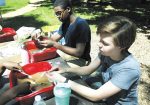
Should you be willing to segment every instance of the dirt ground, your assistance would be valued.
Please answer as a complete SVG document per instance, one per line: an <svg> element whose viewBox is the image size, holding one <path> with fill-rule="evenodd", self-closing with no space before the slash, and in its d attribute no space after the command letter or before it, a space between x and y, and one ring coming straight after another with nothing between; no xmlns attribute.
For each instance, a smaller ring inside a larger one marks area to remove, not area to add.
<svg viewBox="0 0 150 105"><path fill-rule="evenodd" d="M146 34L141 33L137 33L137 37L135 41L129 50L139 62L141 65L141 72L142 72L140 84L138 87L138 93L139 101L139 105L149 105L150 101L150 52L149 54L150 50L150 40ZM91 45L92 43L91 54L92 60L97 56L98 48L97 43L99 39L98 36L94 35L92 37Z"/></svg>
<svg viewBox="0 0 150 105"><path fill-rule="evenodd" d="M150 101L150 52L149 54L150 50L150 41L146 34L140 33L138 33L137 38L135 42L130 49L130 50L140 63L141 65L141 72L142 72L140 84L138 88L139 88L139 95L138 93L139 99L139 104L142 105L149 105Z"/></svg>

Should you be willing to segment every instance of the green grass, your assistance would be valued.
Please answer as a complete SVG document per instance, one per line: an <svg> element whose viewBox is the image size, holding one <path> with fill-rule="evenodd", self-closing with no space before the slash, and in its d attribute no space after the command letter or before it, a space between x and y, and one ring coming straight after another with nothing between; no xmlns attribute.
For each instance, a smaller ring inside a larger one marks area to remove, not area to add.
<svg viewBox="0 0 150 105"><path fill-rule="evenodd" d="M53 5L51 2L41 2L42 4L43 5L39 7L35 10L24 14L24 15L17 17L13 19L13 18L5 20L6 22L9 21L10 23L6 25L6 26L10 25L8 26L14 27L17 31L17 29L22 26L20 25L25 26L29 26L39 28L46 26L57 26L61 24L61 23L56 17L54 14ZM11 11L15 11L15 10L24 6L27 5L29 0L21 0L21 2L18 2L18 0L6 0L6 6L1 7L2 13L10 12ZM81 8L75 7L75 15L85 19L90 20L96 16L100 15L98 14L100 13L95 13L89 12L91 13L87 12L90 10L86 8ZM96 31L96 24L90 24L89 22L91 30L94 32ZM82 11L79 10L83 9L82 10ZM10 22L13 21L13 23ZM16 24L13 24L14 23Z"/></svg>
<svg viewBox="0 0 150 105"><path fill-rule="evenodd" d="M59 20L55 17L53 9L52 9L45 7L39 7L39 8L35 10L24 15L25 16L31 16L35 17L35 20L38 21L46 23L46 24L51 26L52 25L60 25L60 24Z"/></svg>
<svg viewBox="0 0 150 105"><path fill-rule="evenodd" d="M5 4L7 4L5 6L1 6L0 9L2 13L2 14L7 12L14 11L22 7L27 5L29 1L30 0L19 0L21 1L17 0L5 0Z"/></svg>
<svg viewBox="0 0 150 105"><path fill-rule="evenodd" d="M56 26L61 24L61 23L54 14L54 12L53 7L51 3L47 3L49 4L46 4L46 6L43 6L39 7L35 10L31 12L24 14L23 16L27 17L31 16L34 17L35 21L43 23L43 25L37 27L50 26ZM94 19L96 17L100 15L100 12L96 13L92 13L91 11L91 13L87 12L90 10L86 8L85 11L85 13L80 12L79 8L77 7L75 7L75 15L85 19L88 20ZM96 32L96 24L90 24L90 29L91 27L92 32Z"/></svg>
<svg viewBox="0 0 150 105"><path fill-rule="evenodd" d="M17 31L17 29L22 26L20 25L25 26L29 26L33 27L40 28L44 26L56 26L61 24L59 20L55 17L53 8L53 4L51 2L45 1L47 2L41 2L42 4L43 5L39 7L35 10L24 14L24 15L9 19L5 20L6 22L9 21L9 24L6 24L7 27L8 25L15 28ZM85 19L87 20L89 24L92 31L92 32L96 32L97 23L97 17L103 15L102 12L98 12L99 8L98 7L94 8L89 8L81 6L76 6L74 9L75 15ZM2 13L4 13L8 12L13 11L26 5L27 5L29 0L21 0L21 2L18 2L18 0L6 0L6 6L5 6L1 8L0 9L4 9L2 11ZM13 21L13 23L10 22ZM14 23L16 24L13 24Z"/></svg>

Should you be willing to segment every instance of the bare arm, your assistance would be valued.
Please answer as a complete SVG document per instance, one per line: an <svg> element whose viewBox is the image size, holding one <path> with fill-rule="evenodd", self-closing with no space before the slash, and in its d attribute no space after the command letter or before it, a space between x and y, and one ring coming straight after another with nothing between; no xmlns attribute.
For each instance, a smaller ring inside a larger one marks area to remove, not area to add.
<svg viewBox="0 0 150 105"><path fill-rule="evenodd" d="M121 89L113 84L109 81L107 82L98 89L96 90L86 86L82 85L71 80L68 81L68 82L70 85L72 90L73 90L77 93L85 98L86 98L92 101L99 101L103 99L105 99L111 96L112 96L120 91L121 91ZM59 82L63 82L67 79L66 78L56 72L54 72L50 74L47 74L48 77L55 81Z"/></svg>
<svg viewBox="0 0 150 105"><path fill-rule="evenodd" d="M29 90L30 84L25 82L25 83L20 84L16 86L15 86L12 88L8 90L3 94L0 96L0 101L1 99L0 104L0 105L4 105L8 102L13 99L20 94L24 93L29 92Z"/></svg>
<svg viewBox="0 0 150 105"><path fill-rule="evenodd" d="M53 46L67 54L77 57L81 57L84 51L86 44L84 43L78 43L76 44L76 48L74 48L62 45L57 42L58 41L62 38L62 36L58 34L53 35L50 39L49 39L41 41L39 41L40 44L46 47L50 47Z"/></svg>
<svg viewBox="0 0 150 105"><path fill-rule="evenodd" d="M97 101L108 98L109 97L119 92L120 90L121 92L121 89L114 85L109 81L99 88L100 89L95 90L91 88L84 86L70 80L69 81L68 83L71 85L71 89L73 90L82 96L92 101Z"/></svg>
<svg viewBox="0 0 150 105"><path fill-rule="evenodd" d="M58 43L54 43L53 46L62 51L63 51L63 52L76 57L81 57L84 51L86 44L84 43L78 43L76 44L76 48L74 48L62 45ZM57 34L54 35L50 38L55 41L59 41L62 37L61 35Z"/></svg>
<svg viewBox="0 0 150 105"><path fill-rule="evenodd" d="M76 44L76 48L74 48L62 45L58 43L54 43L54 45L53 46L62 51L63 51L63 52L76 57L81 57L84 51L85 47L86 44L84 43L78 43Z"/></svg>
<svg viewBox="0 0 150 105"><path fill-rule="evenodd" d="M80 67L76 68L69 68L65 70L61 70L57 72L62 73L67 72L70 73L74 73L78 75L88 75L94 72L95 70L96 72L96 70L99 66L101 62L100 61L99 57L98 57L87 66Z"/></svg>
<svg viewBox="0 0 150 105"><path fill-rule="evenodd" d="M98 89L96 90L89 87L84 86L71 80L68 81L68 82L70 85L72 90L73 90L82 96L92 101L98 101L109 97L112 96L120 91L121 91L121 89L113 84L109 81L103 85ZM62 73L65 72L70 72L75 73L79 75L87 75L91 73L96 70L99 66L101 62L98 56L93 62L91 62L89 66L82 67L76 68L71 68L66 71L62 71ZM51 79L55 81L62 82L63 82L67 79L66 78L58 73L59 71L57 72L53 72L49 74L46 75Z"/></svg>

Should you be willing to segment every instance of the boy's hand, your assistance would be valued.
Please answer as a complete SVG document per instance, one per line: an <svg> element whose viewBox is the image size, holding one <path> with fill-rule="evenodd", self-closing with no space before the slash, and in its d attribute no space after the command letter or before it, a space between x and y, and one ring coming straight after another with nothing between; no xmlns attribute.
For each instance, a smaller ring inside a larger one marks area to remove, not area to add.
<svg viewBox="0 0 150 105"><path fill-rule="evenodd" d="M49 72L49 73L54 71L60 74L63 73L67 72L66 71L66 69L62 69L58 67L53 67Z"/></svg>
<svg viewBox="0 0 150 105"><path fill-rule="evenodd" d="M63 82L67 79L65 77L54 71L55 72L46 73L46 76L51 80L54 82Z"/></svg>

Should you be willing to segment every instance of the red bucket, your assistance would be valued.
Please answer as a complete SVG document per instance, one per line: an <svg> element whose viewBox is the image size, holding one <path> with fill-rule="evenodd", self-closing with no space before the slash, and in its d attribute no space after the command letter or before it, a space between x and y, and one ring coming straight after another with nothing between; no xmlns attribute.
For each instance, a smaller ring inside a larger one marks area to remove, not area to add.
<svg viewBox="0 0 150 105"><path fill-rule="evenodd" d="M54 84L52 83L43 87L41 85L40 89L38 86L38 89L33 91L33 92L23 95L16 97L15 100L22 105L33 105L34 98L36 95L40 95L43 97L41 98L48 99L52 97L53 97L53 92ZM34 70L35 68L34 69L30 66L35 66L35 64L31 65L32 63L30 64L26 64L28 65L23 66L23 70L26 70L26 73L28 73L27 70L31 70L29 72L33 75L29 75L32 76L32 81L33 79L37 82L35 83L50 83L47 77L45 75L45 79L44 76L40 79L42 80L39 79L41 74L37 74L40 73L45 73L43 72L44 71L48 71L44 68L43 70L43 71L37 71ZM28 82L26 81L30 79L25 77L29 76L18 71L17 72L15 71L11 71L9 78L10 80L10 88L14 88L13 87L20 83L26 82ZM47 62L43 62L41 63L45 63ZM51 68L51 64L49 67ZM33 69L30 69L28 68L32 68Z"/></svg>
<svg viewBox="0 0 150 105"><path fill-rule="evenodd" d="M38 49L35 43L35 41L28 41L24 43L25 45L25 49L27 50L31 50Z"/></svg>
<svg viewBox="0 0 150 105"><path fill-rule="evenodd" d="M14 37L15 34L16 36L16 31L12 28L3 28L0 33L0 43L9 41L13 41L14 40L13 36Z"/></svg>
<svg viewBox="0 0 150 105"><path fill-rule="evenodd" d="M38 62L51 59L55 58L57 55L56 49L57 51L57 49L53 47L47 48L43 50L39 49L39 48L38 44L34 41L27 41L29 42L25 42L25 49L28 51L30 60L31 63L36 62Z"/></svg>
<svg viewBox="0 0 150 105"><path fill-rule="evenodd" d="M39 72L49 71L52 67L50 63L45 61L42 62L32 63L24 65L22 68L23 71L27 74L32 75Z"/></svg>

